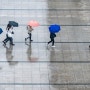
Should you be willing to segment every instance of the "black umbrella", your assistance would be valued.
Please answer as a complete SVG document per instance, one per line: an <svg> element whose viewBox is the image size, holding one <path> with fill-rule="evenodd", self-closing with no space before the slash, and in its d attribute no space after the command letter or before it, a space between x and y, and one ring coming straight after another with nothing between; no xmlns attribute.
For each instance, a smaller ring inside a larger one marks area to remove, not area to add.
<svg viewBox="0 0 90 90"><path fill-rule="evenodd" d="M9 21L9 24L14 27L18 27L18 23L14 21Z"/></svg>

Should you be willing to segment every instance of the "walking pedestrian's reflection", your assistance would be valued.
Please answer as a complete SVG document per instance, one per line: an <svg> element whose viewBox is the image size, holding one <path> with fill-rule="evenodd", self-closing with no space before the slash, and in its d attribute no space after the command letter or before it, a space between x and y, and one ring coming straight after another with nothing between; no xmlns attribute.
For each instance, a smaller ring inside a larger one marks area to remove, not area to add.
<svg viewBox="0 0 90 90"><path fill-rule="evenodd" d="M28 43L24 43L28 46L27 51L27 57L30 62L31 60L31 56L32 52L31 43L27 44Z"/></svg>
<svg viewBox="0 0 90 90"><path fill-rule="evenodd" d="M17 61L13 61L14 55L13 57L12 51L13 53L13 46L11 44L8 48L6 45L4 46L6 49L6 57L7 61L9 64L10 65L15 65L19 62Z"/></svg>
<svg viewBox="0 0 90 90"><path fill-rule="evenodd" d="M34 62L38 60L38 58L32 56L32 49L31 45L32 47L31 43L27 44L29 43L24 43L28 46L27 50L26 54L27 52L27 57L30 62Z"/></svg>
<svg viewBox="0 0 90 90"><path fill-rule="evenodd" d="M55 57L55 49L53 47L50 51L50 61L52 62L56 60Z"/></svg>
<svg viewBox="0 0 90 90"><path fill-rule="evenodd" d="M58 73L58 66L56 62L54 61L56 61L55 56L55 48L52 48L50 51L50 62L52 63L49 64L50 72L50 77L49 81L51 84L55 84L56 83L57 85L59 76ZM56 85L52 85L52 87L57 88L57 90L60 88Z"/></svg>

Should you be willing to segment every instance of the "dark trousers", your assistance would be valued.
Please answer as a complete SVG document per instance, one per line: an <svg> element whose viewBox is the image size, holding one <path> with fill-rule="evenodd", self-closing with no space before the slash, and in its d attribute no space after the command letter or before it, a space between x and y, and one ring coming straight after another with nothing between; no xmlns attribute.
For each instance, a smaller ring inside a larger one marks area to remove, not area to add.
<svg viewBox="0 0 90 90"><path fill-rule="evenodd" d="M6 35L6 39L4 39L5 44L8 40L9 42L9 38L7 34Z"/></svg>
<svg viewBox="0 0 90 90"><path fill-rule="evenodd" d="M51 41L48 42L48 44L52 42L52 47L54 44L54 38L51 38Z"/></svg>
<svg viewBox="0 0 90 90"><path fill-rule="evenodd" d="M32 34L30 33L28 33L29 35L30 36L25 39L27 40L29 38L30 42L31 40L31 38Z"/></svg>
<svg viewBox="0 0 90 90"><path fill-rule="evenodd" d="M13 38L11 37L8 39L10 40L10 44L13 44Z"/></svg>
<svg viewBox="0 0 90 90"><path fill-rule="evenodd" d="M11 45L12 43L13 45L13 38L12 37L8 37L8 35L6 35L6 39L4 39L4 41L6 44L9 40Z"/></svg>

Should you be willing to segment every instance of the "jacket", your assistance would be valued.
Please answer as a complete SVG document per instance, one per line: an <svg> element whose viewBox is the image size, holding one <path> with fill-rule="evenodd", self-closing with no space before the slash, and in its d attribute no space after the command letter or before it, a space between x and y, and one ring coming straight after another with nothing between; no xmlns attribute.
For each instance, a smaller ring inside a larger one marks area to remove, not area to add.
<svg viewBox="0 0 90 90"><path fill-rule="evenodd" d="M56 36L56 34L54 33L50 33L50 38L55 38Z"/></svg>

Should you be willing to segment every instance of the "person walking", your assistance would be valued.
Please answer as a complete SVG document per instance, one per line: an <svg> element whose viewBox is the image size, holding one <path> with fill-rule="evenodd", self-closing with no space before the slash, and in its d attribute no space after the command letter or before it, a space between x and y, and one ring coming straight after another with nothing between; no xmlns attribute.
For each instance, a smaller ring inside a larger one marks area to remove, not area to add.
<svg viewBox="0 0 90 90"><path fill-rule="evenodd" d="M6 42L9 40L9 39L7 34L6 32L6 39L3 39L5 40L1 42L5 43L3 44L6 45L5 41ZM8 33L8 31L11 27L11 25L9 23L6 28L6 30Z"/></svg>
<svg viewBox="0 0 90 90"><path fill-rule="evenodd" d="M5 38L3 42L5 46L7 42L10 41L11 46L12 45L16 45L14 44L13 43L12 33L13 34L15 33L12 31L13 27L8 24L6 30L7 30L6 39Z"/></svg>
<svg viewBox="0 0 90 90"><path fill-rule="evenodd" d="M32 35L32 33L33 29L32 26L28 25L27 27L28 33L29 36L26 38L25 37L25 42L26 42L28 38L30 42L34 40L31 39Z"/></svg>
<svg viewBox="0 0 90 90"><path fill-rule="evenodd" d="M52 47L56 47L54 45L55 40L54 42L54 38L56 37L56 34L51 32L50 33L50 39L52 39L48 42L49 43L47 44L52 43Z"/></svg>

